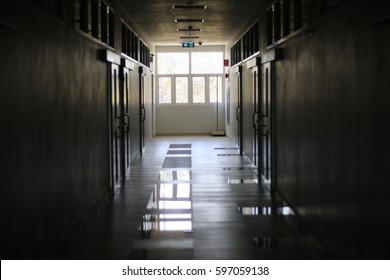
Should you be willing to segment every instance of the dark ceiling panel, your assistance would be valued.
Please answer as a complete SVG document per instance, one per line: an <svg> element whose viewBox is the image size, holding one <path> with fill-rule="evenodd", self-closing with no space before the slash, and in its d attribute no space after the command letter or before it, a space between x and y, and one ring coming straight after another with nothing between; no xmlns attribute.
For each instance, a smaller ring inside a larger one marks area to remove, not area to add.
<svg viewBox="0 0 390 280"><path fill-rule="evenodd" d="M193 1L193 5L206 5L208 9L173 9L171 5L180 5L187 4L189 1L155 0L118 0L126 11L130 19L149 41L157 45L162 44L177 44L181 41L180 36L200 36L199 40L204 42L204 44L216 44L225 43L233 39L233 37L248 20L254 15L262 0L221 0ZM182 22L175 22L175 19L186 19L184 18L197 19L204 19L204 22L194 22L190 23ZM202 29L202 31L184 32L178 32L177 29L187 29L190 25L195 29Z"/></svg>

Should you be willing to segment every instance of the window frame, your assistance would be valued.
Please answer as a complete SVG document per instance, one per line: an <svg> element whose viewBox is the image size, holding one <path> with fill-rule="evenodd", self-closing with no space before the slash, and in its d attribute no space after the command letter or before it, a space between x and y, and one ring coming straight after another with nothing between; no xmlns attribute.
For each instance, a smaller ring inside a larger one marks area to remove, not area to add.
<svg viewBox="0 0 390 280"><path fill-rule="evenodd" d="M156 106L206 106L215 105L217 102L210 102L210 77L220 77L222 82L221 86L222 96L222 100L218 100L220 105L225 101L224 90L225 86L224 79L224 71L223 60L225 57L225 51L224 46L212 46L208 47L206 46L201 49L187 50L189 49L184 50L180 48L176 47L156 47L156 91ZM189 61L188 70L188 74L160 74L158 71L158 65L159 61L158 57L160 53L188 53ZM191 53L194 52L198 53L201 52L218 52L222 53L221 72L212 74L208 73L200 73L192 74L192 57ZM205 81L205 103L193 103L193 77L204 77ZM176 77L187 77L188 85L188 103L176 103ZM165 77L171 77L171 103L160 103L159 85L160 87L159 79Z"/></svg>

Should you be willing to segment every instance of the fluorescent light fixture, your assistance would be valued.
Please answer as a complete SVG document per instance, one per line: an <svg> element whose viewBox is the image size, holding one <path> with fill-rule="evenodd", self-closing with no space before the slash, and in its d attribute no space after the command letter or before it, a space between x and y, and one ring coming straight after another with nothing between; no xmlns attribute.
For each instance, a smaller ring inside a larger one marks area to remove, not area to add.
<svg viewBox="0 0 390 280"><path fill-rule="evenodd" d="M203 29L197 28L190 28L192 29L188 28L183 28L185 29L177 29L178 32L188 32L195 31L199 32L203 31Z"/></svg>
<svg viewBox="0 0 390 280"><path fill-rule="evenodd" d="M182 22L203 22L206 20L202 19L175 19L175 22L179 23Z"/></svg>
<svg viewBox="0 0 390 280"><path fill-rule="evenodd" d="M207 6L205 5L172 5L172 9L207 9Z"/></svg>

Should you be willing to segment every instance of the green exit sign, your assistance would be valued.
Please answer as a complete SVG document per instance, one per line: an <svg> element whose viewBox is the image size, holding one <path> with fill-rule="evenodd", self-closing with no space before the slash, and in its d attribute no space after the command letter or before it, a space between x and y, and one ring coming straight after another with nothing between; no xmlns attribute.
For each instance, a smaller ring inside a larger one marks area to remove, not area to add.
<svg viewBox="0 0 390 280"><path fill-rule="evenodd" d="M182 47L185 48L194 48L195 47L195 43L193 42L182 42Z"/></svg>

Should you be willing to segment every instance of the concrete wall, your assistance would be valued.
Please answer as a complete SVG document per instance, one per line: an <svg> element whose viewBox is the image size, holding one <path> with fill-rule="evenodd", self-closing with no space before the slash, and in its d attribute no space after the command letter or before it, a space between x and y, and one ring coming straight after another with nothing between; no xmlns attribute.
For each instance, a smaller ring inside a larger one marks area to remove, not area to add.
<svg viewBox="0 0 390 280"><path fill-rule="evenodd" d="M316 16L317 1L310 4L312 24L308 26L311 32L303 32L277 45L283 52L283 58L275 63L276 84L275 101L276 178L275 185L278 191L304 219L310 228L338 258L387 258L390 247L387 238L390 233L385 227L389 224L387 212L387 198L390 194L388 183L389 157L390 153L388 144L390 140L388 135L390 114L389 78L390 74L390 55L388 51L390 46L389 3L379 1L351 1L325 17ZM266 52L264 45L266 27L262 24L262 52ZM259 12L259 18L265 18L265 10Z"/></svg>

